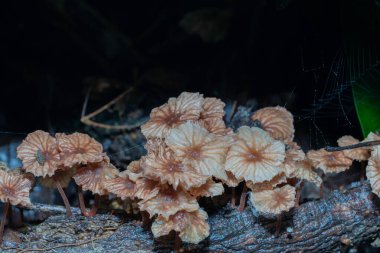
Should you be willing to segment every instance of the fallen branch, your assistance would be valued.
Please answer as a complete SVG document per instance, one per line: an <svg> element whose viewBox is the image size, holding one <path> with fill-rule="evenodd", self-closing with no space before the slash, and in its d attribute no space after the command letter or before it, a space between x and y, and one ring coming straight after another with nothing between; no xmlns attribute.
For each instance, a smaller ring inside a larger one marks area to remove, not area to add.
<svg viewBox="0 0 380 253"><path fill-rule="evenodd" d="M308 202L284 216L279 236L275 238L275 220L267 219L256 215L254 210L248 207L241 213L227 205L222 210L215 212L209 211L210 237L205 240L198 245L184 244L183 249L187 251L216 252L302 252L306 251L315 252L322 252L338 250L344 245L354 246L363 241L375 239L380 231L380 204L378 198L372 194L369 184L354 183L343 192L336 190L323 200ZM21 245L27 249L32 248L32 243L38 243L38 235L47 249L53 248L55 252L134 252L138 251L147 252L166 252L171 250L173 246L173 237L167 237L154 240L150 231L142 228L132 221L122 224L121 219L110 215L99 215L89 218L78 215L79 210L73 208L74 217L70 220L65 219L65 210L62 206L59 210L60 215L51 217L33 229L34 242L25 242ZM77 237L84 228L87 234L93 235L89 240L103 234L108 233L104 238L79 246L72 246L63 248L54 248L62 243L57 243L55 239L64 231L65 243L85 241ZM45 206L45 211L57 212L50 206ZM49 235L39 235L37 231L49 231Z"/></svg>

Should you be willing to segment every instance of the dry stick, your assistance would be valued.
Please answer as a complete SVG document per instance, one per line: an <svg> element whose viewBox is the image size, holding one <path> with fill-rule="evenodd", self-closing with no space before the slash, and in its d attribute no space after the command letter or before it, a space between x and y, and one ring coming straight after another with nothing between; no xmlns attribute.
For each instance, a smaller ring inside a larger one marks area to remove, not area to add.
<svg viewBox="0 0 380 253"><path fill-rule="evenodd" d="M364 147L368 147L378 145L380 145L380 140L374 140L376 141L371 141L358 143L356 144L339 147L333 147L329 146L325 147L325 150L329 152L341 151L351 149L359 148Z"/></svg>
<svg viewBox="0 0 380 253"><path fill-rule="evenodd" d="M59 181L55 181L56 188L57 188L60 194L66 208L66 214L68 218L72 217L72 213L70 204L66 195Z"/></svg>
<svg viewBox="0 0 380 253"><path fill-rule="evenodd" d="M235 208L236 198L235 188L233 186L231 189L231 202L230 204L231 208Z"/></svg>
<svg viewBox="0 0 380 253"><path fill-rule="evenodd" d="M238 211L241 212L244 210L245 206L246 199L247 193L247 189L248 191L247 186L245 182L244 185L241 196L240 201L239 208L238 206Z"/></svg>
<svg viewBox="0 0 380 253"><path fill-rule="evenodd" d="M1 221L0 230L0 244L2 243L3 239L4 225L5 227L6 218L10 204L9 201L7 201L4 206L3 209Z"/></svg>

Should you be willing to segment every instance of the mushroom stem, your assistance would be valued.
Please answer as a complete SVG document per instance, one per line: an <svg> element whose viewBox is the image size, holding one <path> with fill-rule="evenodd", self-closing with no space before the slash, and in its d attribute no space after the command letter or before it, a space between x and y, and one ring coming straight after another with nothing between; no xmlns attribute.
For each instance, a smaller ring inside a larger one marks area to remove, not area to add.
<svg viewBox="0 0 380 253"><path fill-rule="evenodd" d="M59 181L55 181L56 188L57 188L60 194L66 208L66 210L67 218L68 218L72 217L72 213L71 209L70 204L66 195Z"/></svg>
<svg viewBox="0 0 380 253"><path fill-rule="evenodd" d="M380 145L380 140L374 140L376 141L371 141L363 142L351 145L349 145L341 147L333 147L329 146L325 147L325 150L329 152L340 151L351 149L359 148L363 147L367 147L371 146Z"/></svg>
<svg viewBox="0 0 380 253"><path fill-rule="evenodd" d="M9 219L9 225L12 229L14 227L13 212L12 205L9 205L8 215Z"/></svg>
<svg viewBox="0 0 380 253"><path fill-rule="evenodd" d="M244 185L241 196L240 201L239 208L238 206L238 211L241 212L244 210L245 206L246 199L247 193L247 186L245 182Z"/></svg>
<svg viewBox="0 0 380 253"><path fill-rule="evenodd" d="M6 218L10 204L9 201L7 201L4 206L3 209L1 221L0 230L0 244L2 243L3 239L4 225L5 227Z"/></svg>
<svg viewBox="0 0 380 253"><path fill-rule="evenodd" d="M275 237L278 237L279 235L281 222L282 220L282 215L281 213L277 215L277 220L276 224Z"/></svg>
<svg viewBox="0 0 380 253"><path fill-rule="evenodd" d="M149 226L150 220L149 214L145 211L142 211L141 214L142 222L142 226L143 228L147 228Z"/></svg>
<svg viewBox="0 0 380 253"><path fill-rule="evenodd" d="M295 207L299 207L300 203L300 201L302 190L304 183L305 182L301 182L298 188L297 189L295 199Z"/></svg>
<svg viewBox="0 0 380 253"><path fill-rule="evenodd" d="M361 161L360 177L360 181L363 185L365 179L366 165L366 161Z"/></svg>
<svg viewBox="0 0 380 253"><path fill-rule="evenodd" d="M92 217L93 216L96 214L99 204L100 200L100 195L96 194L95 196L94 203L89 213L88 212L88 216Z"/></svg>
<svg viewBox="0 0 380 253"><path fill-rule="evenodd" d="M83 191L81 186L78 186L78 195L79 203L81 211L84 216L88 216L87 210L86 209L84 200Z"/></svg>
<svg viewBox="0 0 380 253"><path fill-rule="evenodd" d="M179 232L175 232L174 248L173 251L177 253L180 252L181 242L181 240L179 236Z"/></svg>
<svg viewBox="0 0 380 253"><path fill-rule="evenodd" d="M231 208L235 208L236 199L235 188L231 188L231 202L230 204Z"/></svg>

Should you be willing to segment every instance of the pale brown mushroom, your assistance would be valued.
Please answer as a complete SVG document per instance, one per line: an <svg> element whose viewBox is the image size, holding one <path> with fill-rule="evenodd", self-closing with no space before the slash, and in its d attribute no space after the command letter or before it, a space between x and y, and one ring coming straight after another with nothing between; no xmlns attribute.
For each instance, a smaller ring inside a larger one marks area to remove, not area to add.
<svg viewBox="0 0 380 253"><path fill-rule="evenodd" d="M15 173L9 173L5 170L0 170L0 199L4 204L2 215L0 227L0 243L2 242L3 234L6 218L10 205L14 205L14 206L18 205L22 206L27 207L32 205L30 201L29 194L32 186L32 182L26 177L21 174Z"/></svg>
<svg viewBox="0 0 380 253"><path fill-rule="evenodd" d="M266 190L272 190L278 185L287 182L286 177L284 173L280 173L271 179L271 180L258 183L254 183L251 181L247 181L246 183L248 188L250 188L254 193L256 192L260 192Z"/></svg>
<svg viewBox="0 0 380 253"><path fill-rule="evenodd" d="M368 161L368 164L366 168L366 173L367 177L370 182L372 190L372 192L376 194L378 196L380 196L380 146L376 146L374 147L373 148L373 152L372 150L371 155Z"/></svg>
<svg viewBox="0 0 380 253"><path fill-rule="evenodd" d="M217 183L211 179L208 179L206 183L200 186L189 189L189 193L193 196L198 197L212 197L222 195L224 191L224 187L223 187L222 183Z"/></svg>
<svg viewBox="0 0 380 253"><path fill-rule="evenodd" d="M39 130L29 134L17 148L17 157L22 161L24 170L31 173L36 176L52 176L58 168L59 158L59 151L57 145L56 139L46 132Z"/></svg>
<svg viewBox="0 0 380 253"><path fill-rule="evenodd" d="M180 189L174 190L171 186L162 185L159 193L155 196L147 200L143 200L139 202L139 206L141 211L147 211L152 218L156 214L162 216L167 219L172 215L182 210L190 212L197 210L199 207L198 203L195 197L192 196L186 192Z"/></svg>
<svg viewBox="0 0 380 253"><path fill-rule="evenodd" d="M323 170L325 174L330 173L338 173L346 170L349 169L352 164L352 159L349 158L344 155L343 151L339 151L329 152L324 149L321 149L317 150L312 150L307 153L307 157L315 168L319 168Z"/></svg>
<svg viewBox="0 0 380 253"><path fill-rule="evenodd" d="M343 150L344 155L349 158L355 160L359 161L363 161L368 160L368 159L370 155L370 148L368 147L364 147L362 148L358 148L346 150ZM360 141L352 136L346 135L347 136L343 136L337 140L338 146L341 147L360 143Z"/></svg>
<svg viewBox="0 0 380 253"><path fill-rule="evenodd" d="M202 109L202 110L200 114L200 119L210 119L212 118L223 119L225 113L224 111L225 103L221 101L221 100L214 97L207 97L203 100Z"/></svg>
<svg viewBox="0 0 380 253"><path fill-rule="evenodd" d="M208 216L206 212L201 209L196 210L191 212L185 211L180 211L173 215L168 218L162 216L158 216L152 225L152 231L155 238L169 234L172 230L176 231L183 242L198 244L201 241L208 237L210 232L210 228L206 220L207 220Z"/></svg>
<svg viewBox="0 0 380 253"><path fill-rule="evenodd" d="M157 155L151 153L147 155L144 159L144 176L154 180L158 181L162 184L168 183L170 185L175 189L177 189L179 185L186 190L187 190L193 187L198 187L206 183L208 177L201 174L189 163L183 163L180 159L176 158L174 152L167 148L161 148Z"/></svg>
<svg viewBox="0 0 380 253"><path fill-rule="evenodd" d="M170 98L167 103L159 107L152 110L149 121L140 127L143 134L146 138L166 138L167 135L171 128L173 128L180 124L190 120L198 120L200 116L202 109L203 99L204 101L203 95L197 93L183 92L176 98Z"/></svg>
<svg viewBox="0 0 380 253"><path fill-rule="evenodd" d="M259 122L261 128L268 132L274 139L279 140L286 141L290 141L293 139L295 130L294 131L293 119L293 115L287 110L283 107L278 106L274 107L266 107L258 110L254 112L252 116L252 120Z"/></svg>
<svg viewBox="0 0 380 253"><path fill-rule="evenodd" d="M119 176L115 177L116 178L106 179L104 182L104 187L107 191L107 192L115 194L115 195L123 200L125 200L128 198L134 199L132 198L136 197L134 195L136 188L135 189L136 184L134 181L130 180L127 174L125 173L119 173Z"/></svg>
<svg viewBox="0 0 380 253"><path fill-rule="evenodd" d="M61 164L66 167L71 167L77 165L85 165L91 163L96 163L100 162L107 156L103 153L103 149L102 145L93 138L86 134L80 133L74 133L69 135L63 134L56 134L56 136L60 153Z"/></svg>
<svg viewBox="0 0 380 253"><path fill-rule="evenodd" d="M228 144L223 137L220 137L210 133L199 125L198 123L187 122L171 130L165 142L171 150L173 150L177 157L185 163L191 164L196 169L203 175L211 177L212 176L226 181L227 177L224 167L225 159L228 148Z"/></svg>

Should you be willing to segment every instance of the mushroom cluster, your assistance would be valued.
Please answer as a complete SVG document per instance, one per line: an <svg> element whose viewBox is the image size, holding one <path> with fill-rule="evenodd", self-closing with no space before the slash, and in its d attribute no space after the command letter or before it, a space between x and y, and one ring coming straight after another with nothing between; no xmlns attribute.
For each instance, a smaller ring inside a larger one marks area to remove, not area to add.
<svg viewBox="0 0 380 253"><path fill-rule="evenodd" d="M22 161L25 172L31 173L36 177L41 177L40 181L43 186L57 188L63 199L66 208L68 217L72 216L69 202L63 189L69 185L71 178L73 178L78 186L78 193L79 201L82 212L85 216L91 216L96 213L98 196L108 194L104 186L104 180L115 177L119 172L110 162L110 160L104 152L101 144L86 134L80 133L75 133L67 135L62 133L57 133L54 137L43 131L39 130L29 134L17 148L17 156ZM96 194L95 203L92 210L88 213L85 208L82 189L91 191Z"/></svg>
<svg viewBox="0 0 380 253"><path fill-rule="evenodd" d="M4 203L1 221L0 230L0 243L2 242L4 229L5 224L8 211L13 206L23 207L27 207L32 205L30 201L29 194L31 189L34 182L33 178L26 174L22 174L19 170L9 170L6 165L0 164L0 201Z"/></svg>
<svg viewBox="0 0 380 253"><path fill-rule="evenodd" d="M199 205L197 200L201 197L210 197L221 195L224 191L221 181L228 181L228 176L224 168L228 148L234 137L232 130L227 128L223 120L225 104L221 100L214 98L205 98L199 93L182 92L177 98L170 98L166 104L152 110L149 121L142 125L141 129L147 140L145 147L147 151L147 155L129 165L126 171L122 172L115 178L106 181L106 189L121 198L133 198L139 200L138 205L141 211L146 211L153 220L152 231L155 237L166 235L174 231L183 242L198 243L209 235L209 226L207 222L207 214Z"/></svg>

